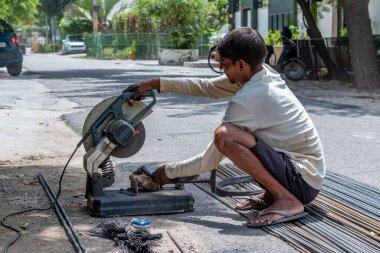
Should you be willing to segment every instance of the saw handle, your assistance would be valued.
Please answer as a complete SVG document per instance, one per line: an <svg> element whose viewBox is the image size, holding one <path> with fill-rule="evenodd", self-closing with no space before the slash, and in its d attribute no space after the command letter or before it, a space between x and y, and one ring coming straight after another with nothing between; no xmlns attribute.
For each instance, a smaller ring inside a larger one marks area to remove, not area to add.
<svg viewBox="0 0 380 253"><path fill-rule="evenodd" d="M95 145L99 143L102 137L103 133L100 127L107 118L111 115L113 115L114 119L117 120L121 119L131 124L134 128L150 110L156 102L156 96L154 91L150 90L145 92L142 96L147 97L152 97L153 99L151 103L150 103L142 110L130 120L125 117L122 110L122 105L129 100L131 96L134 92L132 91L125 91L118 97L115 100L96 120L91 126L88 132L85 136L87 136L86 138L91 134Z"/></svg>
<svg viewBox="0 0 380 253"><path fill-rule="evenodd" d="M152 97L153 99L151 103L149 104L140 112L130 120L130 124L134 126L135 126L141 121L145 114L149 112L149 111L153 106L156 102L156 96L154 91L152 90L150 90L145 92L140 96L143 97ZM128 101L134 92L135 91L125 91L119 96L125 99L122 100L124 101Z"/></svg>

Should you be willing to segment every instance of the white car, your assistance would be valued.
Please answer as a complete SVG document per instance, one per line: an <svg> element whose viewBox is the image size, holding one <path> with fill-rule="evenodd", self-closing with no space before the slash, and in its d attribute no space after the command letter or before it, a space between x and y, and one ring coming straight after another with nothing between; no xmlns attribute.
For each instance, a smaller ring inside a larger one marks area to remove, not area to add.
<svg viewBox="0 0 380 253"><path fill-rule="evenodd" d="M83 36L79 35L67 35L65 38L65 40L62 40L62 50L63 54L74 53L82 53L86 52L86 47Z"/></svg>

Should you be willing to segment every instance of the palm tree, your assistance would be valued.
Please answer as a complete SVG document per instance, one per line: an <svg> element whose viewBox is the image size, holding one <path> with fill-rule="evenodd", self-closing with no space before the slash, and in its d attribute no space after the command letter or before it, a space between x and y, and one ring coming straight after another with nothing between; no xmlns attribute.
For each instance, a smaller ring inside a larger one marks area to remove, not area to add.
<svg viewBox="0 0 380 253"><path fill-rule="evenodd" d="M99 31L103 32L108 31L111 27L111 22L114 15L123 10L127 8L132 8L134 1L132 0L77 0L71 4L68 11L75 16L79 16L84 17L90 21L92 21L92 11L94 3L96 3L98 7L98 15Z"/></svg>

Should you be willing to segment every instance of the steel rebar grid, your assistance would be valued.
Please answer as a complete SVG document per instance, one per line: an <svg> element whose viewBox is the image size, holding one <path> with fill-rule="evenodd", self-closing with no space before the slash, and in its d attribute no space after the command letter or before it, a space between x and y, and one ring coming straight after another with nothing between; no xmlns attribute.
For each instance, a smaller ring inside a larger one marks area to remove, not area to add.
<svg viewBox="0 0 380 253"><path fill-rule="evenodd" d="M301 252L350 252L354 253L359 252L379 252L380 246L380 214L378 210L380 209L380 189L361 183L346 177L331 173L327 173L325 187L321 190L320 194L315 201L307 206L310 215L302 219L291 223L277 224L263 228L263 230L284 240ZM217 178L222 180L231 177L245 175L242 171L230 164L224 164L218 167L217 174ZM241 198L237 196L222 198L212 193L207 184L195 184L201 189L232 209ZM259 189L258 185L250 183L244 184L234 185L235 190ZM251 211L238 212L246 218L249 219L257 216L257 212Z"/></svg>

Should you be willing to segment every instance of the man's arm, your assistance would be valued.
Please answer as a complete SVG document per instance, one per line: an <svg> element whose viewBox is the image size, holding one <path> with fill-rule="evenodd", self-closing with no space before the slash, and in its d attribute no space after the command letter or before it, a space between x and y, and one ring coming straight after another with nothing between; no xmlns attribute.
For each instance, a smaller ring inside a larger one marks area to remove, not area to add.
<svg viewBox="0 0 380 253"><path fill-rule="evenodd" d="M165 170L167 177L173 179L173 178L196 175L210 171L216 168L223 159L225 158L220 152L215 145L214 142L210 142L205 152L186 160L166 165ZM223 119L223 123L231 123L245 129L257 129L256 122L253 120L252 122L248 116L250 112L246 110L244 106L234 102L230 102L227 110Z"/></svg>
<svg viewBox="0 0 380 253"><path fill-rule="evenodd" d="M216 168L219 164L224 158L224 157L219 151L212 141L208 146L206 151L198 155L183 161L172 163L170 163L165 166L165 173L168 178L172 179L180 177L191 176L198 175L202 173L208 172Z"/></svg>
<svg viewBox="0 0 380 253"><path fill-rule="evenodd" d="M165 93L179 93L191 95L195 96L199 96L213 98L223 98L232 97L240 88L241 90L241 85L237 84L231 84L226 76L221 76L214 78L190 78L186 77L180 78L160 78L160 92Z"/></svg>
<svg viewBox="0 0 380 253"><path fill-rule="evenodd" d="M179 93L197 96L203 96L213 98L224 98L233 96L242 86L239 84L233 84L229 82L227 77L223 76L215 78L188 78L184 77L178 78L155 78L146 80L136 84L131 85L125 90L134 92L131 97L129 103L132 104L141 97L142 94L146 91L155 89L163 93Z"/></svg>
<svg viewBox="0 0 380 253"><path fill-rule="evenodd" d="M225 76L209 79L195 78L158 78L146 80L138 84L130 85L127 89L127 91L134 91L129 102L132 104L136 100L140 98L144 91L156 89L162 92L180 93L201 96L206 96L212 98L224 98L233 96L242 86L238 84L231 84ZM196 175L215 169L224 158L212 141L205 152L189 159L182 161L166 165L165 170L167 177L172 179L173 178Z"/></svg>

